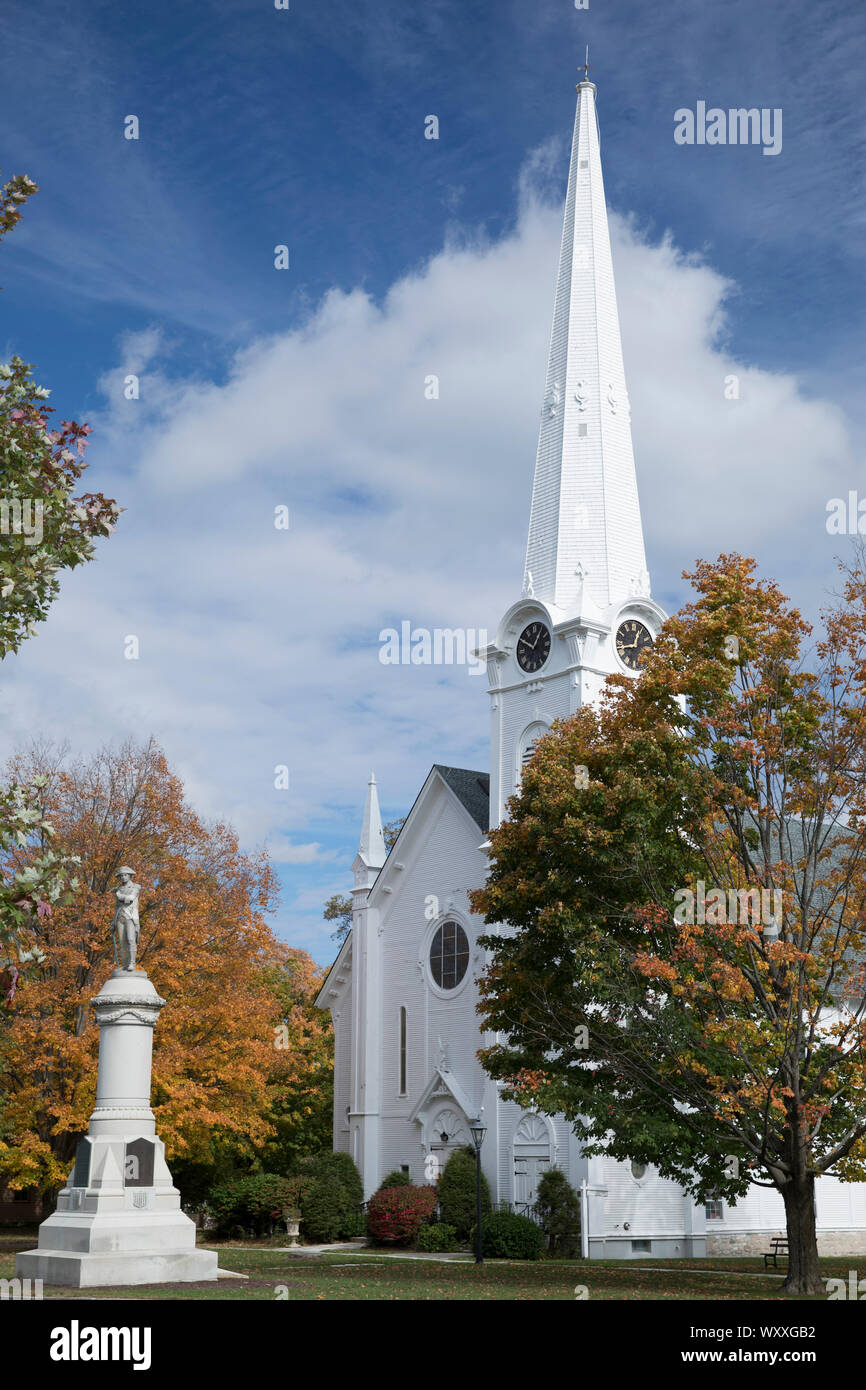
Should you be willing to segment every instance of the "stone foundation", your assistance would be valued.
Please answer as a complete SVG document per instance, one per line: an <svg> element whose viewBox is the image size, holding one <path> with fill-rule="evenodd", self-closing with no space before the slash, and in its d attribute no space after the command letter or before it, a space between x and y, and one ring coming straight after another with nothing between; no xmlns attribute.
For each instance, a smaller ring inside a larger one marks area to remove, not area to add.
<svg viewBox="0 0 866 1390"><path fill-rule="evenodd" d="M710 1257L759 1256L771 1250L771 1242L774 1237L786 1238L785 1229L778 1229L762 1232L737 1232L713 1231L708 1223L706 1238L706 1255ZM819 1255L826 1256L866 1255L866 1230L818 1231L817 1242Z"/></svg>

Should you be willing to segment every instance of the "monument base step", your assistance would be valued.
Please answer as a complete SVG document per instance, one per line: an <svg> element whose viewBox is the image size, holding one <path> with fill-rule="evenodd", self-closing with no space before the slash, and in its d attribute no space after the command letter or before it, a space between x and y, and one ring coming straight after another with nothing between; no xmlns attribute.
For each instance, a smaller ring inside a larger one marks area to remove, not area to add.
<svg viewBox="0 0 866 1390"><path fill-rule="evenodd" d="M123 1251L84 1253L45 1249L36 1249L19 1253L16 1258L16 1276L42 1279L44 1283L78 1288L127 1286L216 1280L219 1274L217 1252L207 1250L153 1251Z"/></svg>

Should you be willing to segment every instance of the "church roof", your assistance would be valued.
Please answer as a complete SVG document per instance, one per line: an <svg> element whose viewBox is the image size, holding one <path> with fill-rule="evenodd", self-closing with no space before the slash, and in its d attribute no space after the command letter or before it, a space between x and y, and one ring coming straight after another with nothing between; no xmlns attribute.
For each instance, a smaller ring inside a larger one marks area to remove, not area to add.
<svg viewBox="0 0 866 1390"><path fill-rule="evenodd" d="M489 829L489 796L490 780L488 774L467 769L455 768L437 764L433 766L476 822L480 829L486 833Z"/></svg>

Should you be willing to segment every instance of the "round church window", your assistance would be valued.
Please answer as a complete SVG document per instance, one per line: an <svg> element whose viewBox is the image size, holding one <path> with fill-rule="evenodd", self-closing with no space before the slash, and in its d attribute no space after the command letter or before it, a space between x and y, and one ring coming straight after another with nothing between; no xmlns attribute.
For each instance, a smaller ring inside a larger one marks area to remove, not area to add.
<svg viewBox="0 0 866 1390"><path fill-rule="evenodd" d="M647 1171L647 1165L634 1161L631 1164L631 1172L636 1181L640 1181L645 1175Z"/></svg>
<svg viewBox="0 0 866 1390"><path fill-rule="evenodd" d="M445 922L437 929L431 945L429 958L432 977L437 985L444 990L454 989L464 977L469 961L469 944L465 931L457 922Z"/></svg>

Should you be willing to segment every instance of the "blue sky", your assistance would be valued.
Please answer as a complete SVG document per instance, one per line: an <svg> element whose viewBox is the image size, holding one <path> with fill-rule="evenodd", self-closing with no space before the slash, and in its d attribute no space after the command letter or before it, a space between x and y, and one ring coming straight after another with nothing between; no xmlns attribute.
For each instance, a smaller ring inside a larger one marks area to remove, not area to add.
<svg viewBox="0 0 866 1390"><path fill-rule="evenodd" d="M231 818L249 847L268 839L285 884L278 931L325 962L332 952L318 904L347 883L368 768L375 765L387 816L406 811L433 760L487 767L485 680L441 668L390 669L378 663L378 630L390 622L493 627L519 590L577 67L587 41L598 103L647 548L657 598L671 608L684 596L679 572L697 556L735 547L753 554L811 611L832 579L836 544L824 528L826 499L863 485L864 143L861 90L866 31L860 4L606 0L479 4L291 0L289 12L259 0L138 7L7 0L0 18L0 169L30 174L42 189L1 251L0 352L34 361L58 411L94 425L89 482L128 508L95 564L69 578L53 617L2 674L2 754L35 728L85 749L131 732L156 734L204 814ZM755 147L681 147L672 140L676 108L720 105L783 109L783 152L772 159ZM431 412L417 385L428 371L441 375L442 398ZM718 386L727 370L744 380L737 413ZM270 518L279 503L291 507L291 530L275 534ZM122 660L126 634L141 634L141 661ZM123 400L123 376L141 374L141 400ZM290 246L291 270L273 270L274 244ZM290 766L290 791L273 790L273 766ZM440 140L422 138L427 114L439 115ZM138 115L140 140L123 140L123 120Z"/></svg>

